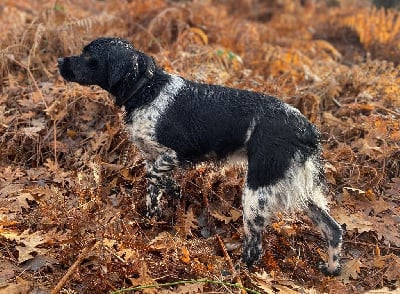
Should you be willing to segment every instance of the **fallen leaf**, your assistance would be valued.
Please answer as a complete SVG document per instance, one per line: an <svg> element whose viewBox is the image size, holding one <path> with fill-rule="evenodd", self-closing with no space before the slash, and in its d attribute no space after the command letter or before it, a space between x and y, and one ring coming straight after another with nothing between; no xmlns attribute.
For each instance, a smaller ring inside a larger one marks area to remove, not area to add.
<svg viewBox="0 0 400 294"><path fill-rule="evenodd" d="M206 45L208 44L208 37L207 35L202 29L194 27L191 27L189 30L194 33L198 36L199 36L205 46Z"/></svg>
<svg viewBox="0 0 400 294"><path fill-rule="evenodd" d="M175 227L180 235L183 236L191 236L192 234L192 229L196 229L198 228L197 224L197 220L192 208L189 208L187 212L182 215L178 217L177 224Z"/></svg>
<svg viewBox="0 0 400 294"><path fill-rule="evenodd" d="M123 258L126 262L130 262L137 259L141 256L139 252L136 250L128 248L126 248L119 250L117 253L119 257Z"/></svg>
<svg viewBox="0 0 400 294"><path fill-rule="evenodd" d="M31 255L35 252L38 252L33 248L31 247L21 246L18 245L14 248L18 250L18 262L21 263L28 260L35 257L33 256L35 255Z"/></svg>
<svg viewBox="0 0 400 294"><path fill-rule="evenodd" d="M345 189L349 191L356 192L358 194L365 194L365 191L362 190L357 188L349 187L343 187L343 189Z"/></svg>
<svg viewBox="0 0 400 294"><path fill-rule="evenodd" d="M33 201L36 199L30 194L32 193L22 192L20 193L19 193L14 197L11 198L10 201L15 200L15 204L14 207L18 208L18 211L23 211L20 209L24 208L25 209L29 209L30 207L28 203L28 199L29 201Z"/></svg>
<svg viewBox="0 0 400 294"><path fill-rule="evenodd" d="M222 221L226 224L230 223L232 221L232 217L230 217L223 215L216 211L213 212L209 214L213 215L212 216L218 220Z"/></svg>
<svg viewBox="0 0 400 294"><path fill-rule="evenodd" d="M0 270L0 284L4 283L6 281L11 279L15 277L16 274L14 270L5 268L7 269Z"/></svg>
<svg viewBox="0 0 400 294"><path fill-rule="evenodd" d="M384 239L386 244L391 244L400 247L400 230L399 215L385 215L381 217L376 217L370 218L375 222L373 222L375 230L378 236L379 241L380 240Z"/></svg>
<svg viewBox="0 0 400 294"><path fill-rule="evenodd" d="M17 167L16 167L7 166L2 169L0 167L0 179L2 179L6 182L2 182L1 180L0 184L6 187L7 185L4 184L9 184L13 182L15 180L25 176L26 172Z"/></svg>
<svg viewBox="0 0 400 294"><path fill-rule="evenodd" d="M276 284L274 284L274 289L275 289L279 292L277 293L294 294L298 294L299 292L300 291L294 290L284 285Z"/></svg>
<svg viewBox="0 0 400 294"><path fill-rule="evenodd" d="M57 99L53 101L45 111L50 117L53 121L59 121L63 119L68 113L68 108L65 99L61 100L60 100Z"/></svg>
<svg viewBox="0 0 400 294"><path fill-rule="evenodd" d="M19 235L17 233L10 231L4 232L0 232L0 235L4 237L9 240L15 241L21 245L14 246L19 251L18 262L21 263L32 258L38 254L45 254L48 250L44 248L37 248L37 246L43 244L47 242L47 238L39 232L29 233L29 228Z"/></svg>
<svg viewBox="0 0 400 294"><path fill-rule="evenodd" d="M45 163L43 165L47 167L49 170L50 171L56 173L59 171L59 168L57 164L52 159L48 158L47 158Z"/></svg>
<svg viewBox="0 0 400 294"><path fill-rule="evenodd" d="M269 294L273 294L277 292L273 289L272 284L274 280L274 278L264 271L261 273L257 272L253 275L252 276L255 280L257 286L265 292L263 293Z"/></svg>
<svg viewBox="0 0 400 294"><path fill-rule="evenodd" d="M386 264L386 262L387 256L375 256L373 262L373 266L377 268L383 268Z"/></svg>
<svg viewBox="0 0 400 294"><path fill-rule="evenodd" d="M131 173L129 168L125 167L121 169L120 170L120 174L124 179L129 181L133 181L134 177Z"/></svg>
<svg viewBox="0 0 400 294"><path fill-rule="evenodd" d="M373 158L377 156L377 154L382 154L384 150L380 147L376 146L376 143L374 139L370 138L362 138L364 139L359 139L352 144L352 148L357 148L359 153L362 154L368 155L369 157Z"/></svg>
<svg viewBox="0 0 400 294"><path fill-rule="evenodd" d="M364 266L363 265L360 260L361 259L353 259L344 264L343 266L341 275L339 277L345 284L350 283L350 278L354 280L358 279L358 275L360 272L360 268Z"/></svg>
<svg viewBox="0 0 400 294"><path fill-rule="evenodd" d="M77 132L76 131L71 129L67 129L67 133L66 131L67 136L71 138L75 138L77 136Z"/></svg>
<svg viewBox="0 0 400 294"><path fill-rule="evenodd" d="M332 214L336 221L343 225L343 224L346 225L346 230L350 231L355 230L359 233L372 231L374 230L374 226L372 222L365 219L366 218L364 214L360 212L353 212L351 213L348 211L343 207L340 207L332 211Z"/></svg>
<svg viewBox="0 0 400 294"><path fill-rule="evenodd" d="M55 259L49 256L40 255L36 255L35 257L31 259L24 263L24 269L27 270L37 271L42 269L43 268L48 267L54 270L54 269L53 265L58 263L59 262Z"/></svg>
<svg viewBox="0 0 400 294"><path fill-rule="evenodd" d="M229 210L230 214L231 214L232 218L233 221L237 221L238 219L242 217L242 212L243 211L239 210L233 208Z"/></svg>
<svg viewBox="0 0 400 294"><path fill-rule="evenodd" d="M22 128L23 133L28 137L31 138L36 138L41 130L45 129L46 126L44 118L37 118L39 119L35 119L31 120L31 126Z"/></svg>
<svg viewBox="0 0 400 294"><path fill-rule="evenodd" d="M150 248L153 250L161 251L162 250L170 247L171 245L172 240L173 240L171 235L167 232L163 231L150 241Z"/></svg>
<svg viewBox="0 0 400 294"><path fill-rule="evenodd" d="M158 292L156 293L163 294L193 294L204 293L204 283L192 283L194 284L189 284L179 285L174 289L173 290L165 289L158 289Z"/></svg>
<svg viewBox="0 0 400 294"><path fill-rule="evenodd" d="M33 288L33 282L25 280L20 277L16 276L16 283L12 283L8 284L4 287L0 288L0 294L29 294Z"/></svg>
<svg viewBox="0 0 400 294"><path fill-rule="evenodd" d="M400 280L400 258L396 256L394 256L393 261L388 268L388 269L385 274L388 280L392 281L396 281L399 282Z"/></svg>
<svg viewBox="0 0 400 294"><path fill-rule="evenodd" d="M182 253L180 260L181 258L181 261L187 264L189 264L191 259L190 258L189 252L187 248L184 245L181 249L181 253Z"/></svg>
<svg viewBox="0 0 400 294"><path fill-rule="evenodd" d="M384 288L371 290L364 292L364 294L393 294L397 293L393 291L386 287L382 287Z"/></svg>
<svg viewBox="0 0 400 294"><path fill-rule="evenodd" d="M370 203L373 207L374 213L377 214L378 214L389 209L390 209L395 206L394 203L393 203L389 201L385 201L382 197L378 199L373 201Z"/></svg>
<svg viewBox="0 0 400 294"><path fill-rule="evenodd" d="M157 283L156 282L149 274L147 265L145 261L143 261L138 265L137 269L138 269L137 275L138 273L138 278L129 278L129 279L134 287L137 286L152 285L156 285ZM155 294L157 293L157 289L156 287L154 288L147 288L142 290L142 293L147 294Z"/></svg>
<svg viewBox="0 0 400 294"><path fill-rule="evenodd" d="M107 132L96 132L94 131L90 133L90 137L91 137L94 139L89 142L91 142L91 146L93 151L97 151L98 150L105 145L105 142L109 140L109 136Z"/></svg>
<svg viewBox="0 0 400 294"><path fill-rule="evenodd" d="M113 248L114 246L117 242L118 241L111 239L107 238L103 238L105 239L102 239L102 243L105 247L106 246L110 248Z"/></svg>
<svg viewBox="0 0 400 294"><path fill-rule="evenodd" d="M25 187L21 184L8 184L6 185L0 189L0 195L6 197L10 196L9 195L22 190Z"/></svg>
<svg viewBox="0 0 400 294"><path fill-rule="evenodd" d="M378 268L381 269L387 267L384 273L385 276L388 280L393 281L400 281L400 257L392 253L391 254L383 256L378 256L374 258L373 262L373 266Z"/></svg>
<svg viewBox="0 0 400 294"><path fill-rule="evenodd" d="M204 293L203 288L204 288L204 284L202 283L198 283L196 284L191 284L183 285L179 285L175 291L171 292L171 294L175 293L178 294L189 294Z"/></svg>

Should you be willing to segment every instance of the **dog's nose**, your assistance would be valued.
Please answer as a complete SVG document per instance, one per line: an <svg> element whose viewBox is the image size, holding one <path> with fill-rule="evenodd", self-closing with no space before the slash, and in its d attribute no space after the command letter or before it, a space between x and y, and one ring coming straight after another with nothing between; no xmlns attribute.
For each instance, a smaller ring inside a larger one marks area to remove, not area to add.
<svg viewBox="0 0 400 294"><path fill-rule="evenodd" d="M59 66L61 66L64 62L64 58L58 58L57 61Z"/></svg>

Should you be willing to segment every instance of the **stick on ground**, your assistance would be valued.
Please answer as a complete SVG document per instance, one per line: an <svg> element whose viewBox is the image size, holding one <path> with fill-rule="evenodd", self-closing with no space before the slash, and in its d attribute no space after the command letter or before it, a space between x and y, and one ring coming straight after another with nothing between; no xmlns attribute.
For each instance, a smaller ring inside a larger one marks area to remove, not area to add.
<svg viewBox="0 0 400 294"><path fill-rule="evenodd" d="M67 281L68 279L81 263L88 253L93 250L97 243L93 243L95 244L86 247L80 254L76 260L71 266L63 277L53 289L51 292L51 294L57 294L63 287Z"/></svg>
<svg viewBox="0 0 400 294"><path fill-rule="evenodd" d="M240 290L242 294L245 294L246 292L247 291L243 289L243 285L239 275L236 270L230 257L227 251L226 247L221 238L219 235L216 235L217 238L220 246L223 252L225 258L228 263L229 266L231 271L232 271L233 275L235 278L235 282L239 285L240 285L242 289Z"/></svg>

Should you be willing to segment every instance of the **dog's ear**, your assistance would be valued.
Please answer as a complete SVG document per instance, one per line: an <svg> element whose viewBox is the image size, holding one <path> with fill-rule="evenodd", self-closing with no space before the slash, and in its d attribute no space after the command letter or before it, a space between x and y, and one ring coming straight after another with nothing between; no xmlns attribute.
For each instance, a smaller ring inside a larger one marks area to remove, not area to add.
<svg viewBox="0 0 400 294"><path fill-rule="evenodd" d="M109 90L129 75L132 74L136 74L137 68L134 67L137 66L137 56L132 56L128 59L126 55L122 56L117 52L109 52L107 59L107 66L108 80L108 84Z"/></svg>
<svg viewBox="0 0 400 294"><path fill-rule="evenodd" d="M107 61L107 68L106 72L108 73L108 85L109 89L110 89L120 81L122 80L127 71L127 67L125 63L118 60L115 55L114 52L108 52Z"/></svg>

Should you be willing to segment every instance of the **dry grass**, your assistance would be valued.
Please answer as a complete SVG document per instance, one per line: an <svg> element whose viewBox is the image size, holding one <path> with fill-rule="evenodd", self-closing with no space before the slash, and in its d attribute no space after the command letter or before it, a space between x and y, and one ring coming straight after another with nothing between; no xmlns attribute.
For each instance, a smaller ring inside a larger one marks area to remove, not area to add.
<svg viewBox="0 0 400 294"><path fill-rule="evenodd" d="M399 174L400 105L399 44L399 12L378 10L363 1L340 1L340 6L327 6L326 2L272 1L269 6L257 0L223 1L141 1L95 1L59 0L54 1L3 1L0 5L0 23L4 32L0 37L0 273L0 292L19 293L53 289L63 276L62 293L102 293L130 286L193 279L207 279L226 282L241 281L246 287L262 292L338 292L357 293L379 288L394 289L400 281ZM306 219L295 220L280 216L266 232L264 240L265 254L255 272L234 269L240 262L242 229L240 200L244 171L242 167L223 167L203 164L175 174L183 189L183 199L173 199L166 195L164 214L159 221L144 218L145 179L142 159L123 129L122 115L102 89L65 83L57 73L56 58L79 52L82 46L92 39L103 35L124 37L134 42L135 46L150 54L167 70L198 81L221 84L263 92L278 96L295 106L320 127L323 134L324 152L333 213L347 229L344 248L345 272L340 278L325 278L317 269L317 264L325 257L323 240ZM169 290L177 293L221 292L232 293L238 290L219 284L204 284L193 286L175 285ZM92 248L86 256L78 255L84 248ZM66 272L77 261L75 271ZM155 293L153 288L142 293ZM168 293L166 288L156 291Z"/></svg>

